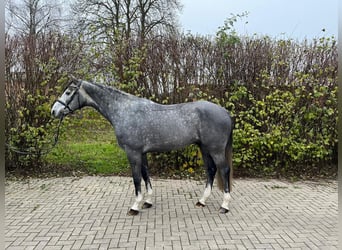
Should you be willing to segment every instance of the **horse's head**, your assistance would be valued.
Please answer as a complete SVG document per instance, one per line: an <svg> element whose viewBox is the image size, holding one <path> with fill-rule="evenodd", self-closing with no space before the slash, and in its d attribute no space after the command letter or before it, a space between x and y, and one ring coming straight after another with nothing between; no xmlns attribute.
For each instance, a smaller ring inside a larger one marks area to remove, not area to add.
<svg viewBox="0 0 342 250"><path fill-rule="evenodd" d="M68 85L61 96L53 105L51 109L51 113L53 117L61 119L67 115L82 107L82 99L83 99L80 92L82 81L75 78L72 78L71 82Z"/></svg>

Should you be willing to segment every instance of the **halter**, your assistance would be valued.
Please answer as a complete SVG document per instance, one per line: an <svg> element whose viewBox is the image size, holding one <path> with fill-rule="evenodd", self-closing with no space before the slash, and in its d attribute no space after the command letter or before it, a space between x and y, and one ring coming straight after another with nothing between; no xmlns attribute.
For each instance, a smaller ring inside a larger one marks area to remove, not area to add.
<svg viewBox="0 0 342 250"><path fill-rule="evenodd" d="M77 99L78 101L78 105L79 107L73 110L70 108L69 104L73 101L74 97L78 92L80 88L80 85L82 84L80 84L76 86L74 91L70 97L70 99L66 103L62 101L59 99L58 99L55 101L61 104L66 108L64 109L68 109L70 113L72 113L80 107L80 103L79 94Z"/></svg>

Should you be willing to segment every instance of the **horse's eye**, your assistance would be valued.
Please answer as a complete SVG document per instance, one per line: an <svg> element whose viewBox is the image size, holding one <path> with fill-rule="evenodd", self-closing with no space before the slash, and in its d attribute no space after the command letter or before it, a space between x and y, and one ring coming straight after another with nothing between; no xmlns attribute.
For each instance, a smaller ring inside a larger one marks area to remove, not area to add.
<svg viewBox="0 0 342 250"><path fill-rule="evenodd" d="M71 93L71 91L68 91L65 93L68 97Z"/></svg>

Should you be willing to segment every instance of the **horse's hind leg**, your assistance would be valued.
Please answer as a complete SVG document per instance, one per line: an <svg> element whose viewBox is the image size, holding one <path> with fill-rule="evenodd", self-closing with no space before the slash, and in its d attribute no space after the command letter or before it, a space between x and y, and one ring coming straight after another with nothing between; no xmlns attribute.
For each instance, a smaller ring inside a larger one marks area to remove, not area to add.
<svg viewBox="0 0 342 250"><path fill-rule="evenodd" d="M205 150L201 149L201 150L205 168L206 166L207 177L207 181L205 189L202 197L196 204L196 206L200 207L204 207L205 205L206 200L207 200L211 193L215 175L216 173L216 166L212 158Z"/></svg>
<svg viewBox="0 0 342 250"><path fill-rule="evenodd" d="M142 169L141 167L142 176L144 180L146 187L147 192L145 201L143 205L143 208L148 208L152 207L152 196L153 192L152 187L149 176L148 170L148 166L147 155L145 154L143 154L142 159Z"/></svg>
<svg viewBox="0 0 342 250"><path fill-rule="evenodd" d="M225 213L229 212L229 205L231 198L230 192L229 188L225 188L229 185L229 172L230 170L228 166L228 171L226 168L222 168L220 169L221 173L221 178L224 178L223 182L225 187L224 186L224 191L223 189L224 195L222 204L220 208L220 213Z"/></svg>
<svg viewBox="0 0 342 250"><path fill-rule="evenodd" d="M227 213L229 210L229 203L231 199L230 190L229 176L230 174L230 167L226 159L225 154L226 153L221 153L223 154L217 154L213 155L214 162L215 162L218 169L218 178L221 178L221 180L218 180L218 184L220 189L224 192L223 201L220 209L220 213Z"/></svg>

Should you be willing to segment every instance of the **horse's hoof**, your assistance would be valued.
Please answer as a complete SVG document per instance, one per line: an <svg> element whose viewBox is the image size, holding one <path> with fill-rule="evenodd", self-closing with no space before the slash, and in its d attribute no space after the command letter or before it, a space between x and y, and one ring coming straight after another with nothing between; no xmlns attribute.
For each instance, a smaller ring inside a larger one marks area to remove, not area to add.
<svg viewBox="0 0 342 250"><path fill-rule="evenodd" d="M135 216L139 214L139 211L131 209L130 209L127 214L127 215L134 216Z"/></svg>
<svg viewBox="0 0 342 250"><path fill-rule="evenodd" d="M199 200L196 204L197 207L205 207L204 203L203 205Z"/></svg>
<svg viewBox="0 0 342 250"><path fill-rule="evenodd" d="M152 206L153 205L147 202L145 202L142 207L144 209L151 208Z"/></svg>
<svg viewBox="0 0 342 250"><path fill-rule="evenodd" d="M219 211L219 213L224 214L228 213L230 211L228 209L221 207Z"/></svg>

